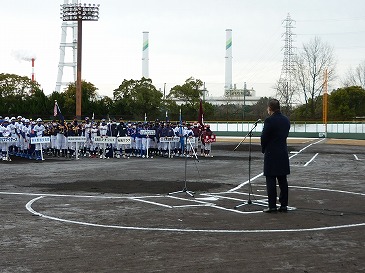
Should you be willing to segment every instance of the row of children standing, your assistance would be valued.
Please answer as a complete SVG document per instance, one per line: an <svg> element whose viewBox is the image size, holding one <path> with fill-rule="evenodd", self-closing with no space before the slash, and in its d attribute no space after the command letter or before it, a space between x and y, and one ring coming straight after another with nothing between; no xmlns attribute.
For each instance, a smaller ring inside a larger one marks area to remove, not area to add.
<svg viewBox="0 0 365 273"><path fill-rule="evenodd" d="M202 156L211 157L211 143L214 137L209 125L202 126L196 122L191 124L183 122L183 124L166 122L139 122L135 123L129 122L125 123L122 118L118 122L114 120L107 122L104 118L100 122L96 122L87 118L80 122L76 120L69 122L60 121L44 122L39 118L35 121L19 116L16 118L10 118L0 119L0 136L11 137L17 138L14 143L2 144L0 148L2 150L3 160L9 160L9 154L41 160L41 147L50 155L57 156L71 157L75 156L75 143L68 141L68 137L75 136L85 136L86 141L79 146L80 155L94 157L129 157L134 156L138 157L169 156L191 156L200 150ZM119 144L103 146L98 144L93 141L96 136L101 136L126 137L130 138L130 144ZM51 142L43 145L39 144L35 145L31 145L30 138L36 136L50 136ZM170 138L175 141L165 142L161 141L162 138ZM149 132L150 134L143 134L143 130Z"/></svg>

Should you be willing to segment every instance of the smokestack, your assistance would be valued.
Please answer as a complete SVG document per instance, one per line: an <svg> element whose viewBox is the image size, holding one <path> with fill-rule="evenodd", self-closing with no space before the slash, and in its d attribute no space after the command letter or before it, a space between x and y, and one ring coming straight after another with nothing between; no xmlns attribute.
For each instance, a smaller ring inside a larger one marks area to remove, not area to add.
<svg viewBox="0 0 365 273"><path fill-rule="evenodd" d="M22 50L18 50L16 51L12 51L12 55L19 61L30 61L32 66L32 75L31 77L32 81L35 81L34 67L34 63L36 58L35 54L28 51Z"/></svg>
<svg viewBox="0 0 365 273"><path fill-rule="evenodd" d="M149 40L148 35L149 37L149 32L143 32L143 41L142 60L142 77L147 78L149 78Z"/></svg>
<svg viewBox="0 0 365 273"><path fill-rule="evenodd" d="M225 94L228 95L230 89L232 89L232 29L226 29L226 47L225 66Z"/></svg>
<svg viewBox="0 0 365 273"><path fill-rule="evenodd" d="M32 79L31 77L33 83L35 81L34 66L35 58L31 58L32 70Z"/></svg>

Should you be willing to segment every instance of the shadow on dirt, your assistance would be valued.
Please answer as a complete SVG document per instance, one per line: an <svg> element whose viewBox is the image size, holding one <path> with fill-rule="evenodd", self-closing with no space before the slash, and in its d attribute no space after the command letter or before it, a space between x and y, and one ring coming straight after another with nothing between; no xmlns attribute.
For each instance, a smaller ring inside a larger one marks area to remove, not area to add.
<svg viewBox="0 0 365 273"><path fill-rule="evenodd" d="M106 180L102 181L78 181L71 183L45 184L34 184L30 187L38 187L46 189L51 192L76 192L78 191L96 193L103 193L126 194L142 193L165 194L176 191L182 190L184 187L184 181L153 181L131 180ZM212 189L220 188L223 184L219 183L199 182L188 182L187 186L189 191L204 192L208 191Z"/></svg>

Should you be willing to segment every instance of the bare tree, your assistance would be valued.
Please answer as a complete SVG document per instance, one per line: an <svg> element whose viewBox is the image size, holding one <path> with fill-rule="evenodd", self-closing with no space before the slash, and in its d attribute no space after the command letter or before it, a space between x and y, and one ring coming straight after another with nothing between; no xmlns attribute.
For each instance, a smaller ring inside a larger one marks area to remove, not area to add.
<svg viewBox="0 0 365 273"><path fill-rule="evenodd" d="M298 94L298 89L295 84L295 82L290 79L289 80L283 79L279 79L274 87L276 91L276 98L280 101L281 105L282 112L286 114L286 115L290 115L293 105L297 100L296 98Z"/></svg>
<svg viewBox="0 0 365 273"><path fill-rule="evenodd" d="M328 82L332 81L335 77L335 68L336 64L332 47L321 41L320 37L316 37L308 43L303 45L303 49L296 55L294 63L295 67L295 75L296 81L299 91L302 95L310 117L314 117L317 102L316 98L323 92L325 72L327 68Z"/></svg>
<svg viewBox="0 0 365 273"><path fill-rule="evenodd" d="M345 78L342 82L342 83L345 87L356 86L360 86L365 89L365 60L364 60L354 69L356 70L350 69L349 70Z"/></svg>

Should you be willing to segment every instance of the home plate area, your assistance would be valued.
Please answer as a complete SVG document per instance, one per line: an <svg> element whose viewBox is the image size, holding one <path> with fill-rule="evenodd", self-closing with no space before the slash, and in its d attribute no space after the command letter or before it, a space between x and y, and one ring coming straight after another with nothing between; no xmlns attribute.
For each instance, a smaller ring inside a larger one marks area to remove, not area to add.
<svg viewBox="0 0 365 273"><path fill-rule="evenodd" d="M365 225L364 215L356 213L355 203L361 204L364 198L363 194L325 189L290 186L291 200L296 206L289 207L288 213L276 213L268 214L262 213L262 209L267 206L266 199L262 193L262 187L257 185L252 188L259 190L250 194L238 191L230 192L208 193L197 194L193 197L183 194L132 196L134 197L65 195L41 195L31 200L26 207L31 213L44 218L65 223L107 228L115 228L137 230L207 232L231 233L242 232L292 232L318 230L335 229ZM340 201L342 209L337 209Z"/></svg>

